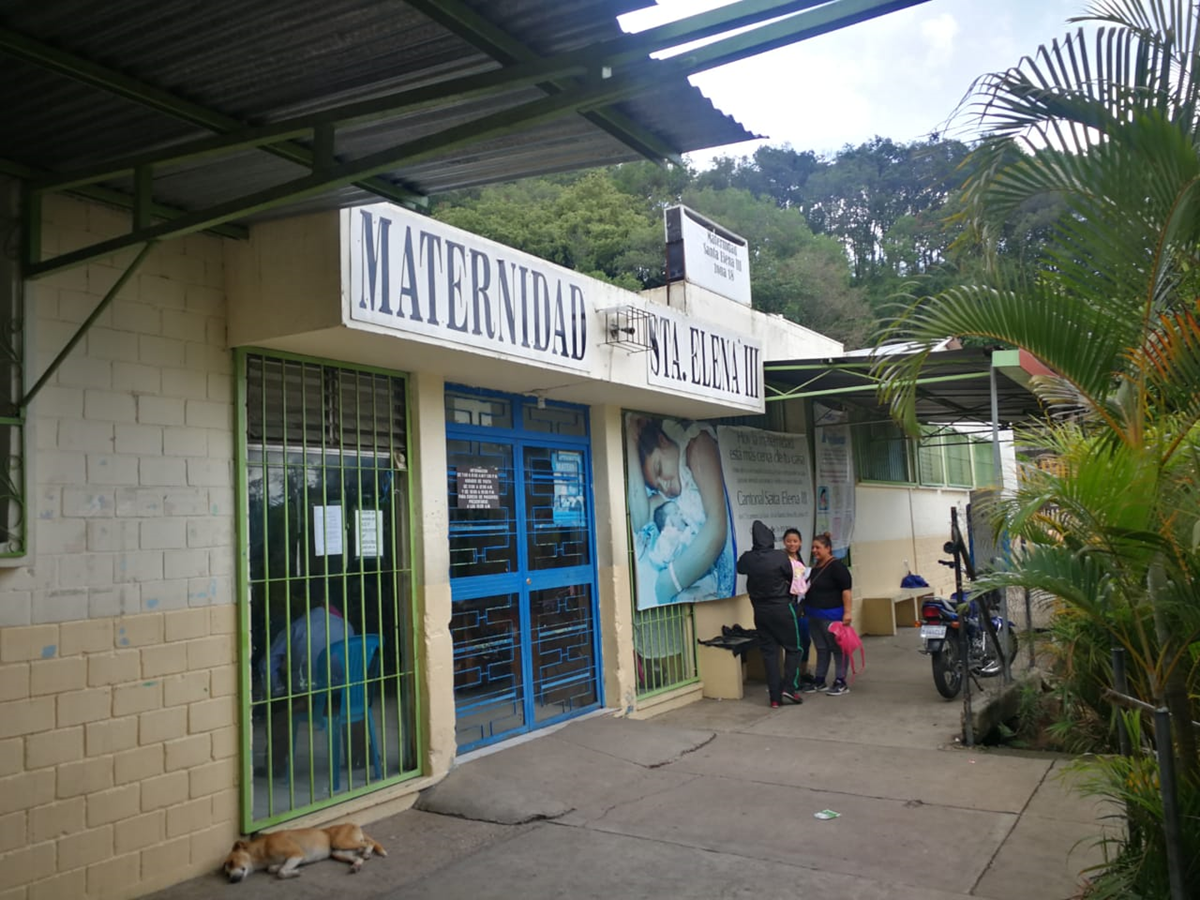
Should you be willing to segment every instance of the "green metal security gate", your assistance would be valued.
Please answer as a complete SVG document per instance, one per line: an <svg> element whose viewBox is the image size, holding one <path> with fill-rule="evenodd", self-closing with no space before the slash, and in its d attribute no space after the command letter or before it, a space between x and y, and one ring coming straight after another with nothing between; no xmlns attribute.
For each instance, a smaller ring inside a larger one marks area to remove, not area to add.
<svg viewBox="0 0 1200 900"><path fill-rule="evenodd" d="M239 579L242 641L243 828L248 832L419 774L420 748L416 643L414 634L405 381L395 374L289 356L242 351L237 354L241 570Z"/></svg>

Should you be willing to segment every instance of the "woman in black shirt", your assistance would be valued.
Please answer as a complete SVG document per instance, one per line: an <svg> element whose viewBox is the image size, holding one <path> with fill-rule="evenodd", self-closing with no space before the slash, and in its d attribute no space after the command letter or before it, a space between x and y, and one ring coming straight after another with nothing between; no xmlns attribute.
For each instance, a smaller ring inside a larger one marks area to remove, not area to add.
<svg viewBox="0 0 1200 900"><path fill-rule="evenodd" d="M850 572L842 562L833 556L830 535L826 533L815 536L812 547L815 561L809 573L809 587L803 601L811 638L817 650L815 684L802 686L802 692L823 691L830 696L839 696L848 692L846 677L848 660L828 626L837 620L849 625L852 619L852 580ZM832 656L835 663L835 680L832 686L826 686L825 680Z"/></svg>

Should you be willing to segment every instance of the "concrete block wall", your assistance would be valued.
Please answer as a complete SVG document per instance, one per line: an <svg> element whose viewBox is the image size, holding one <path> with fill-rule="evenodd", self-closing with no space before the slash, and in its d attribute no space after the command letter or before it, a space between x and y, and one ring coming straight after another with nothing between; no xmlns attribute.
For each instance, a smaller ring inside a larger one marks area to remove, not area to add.
<svg viewBox="0 0 1200 900"><path fill-rule="evenodd" d="M33 553L24 565L0 569L0 900L134 897L216 866L238 832L237 638L234 581L235 530L232 357L226 345L223 249L220 239L198 236L158 245L33 403L36 444L29 455L36 484L28 501ZM29 285L35 307L34 338L28 350L31 383L44 369L120 275L134 253L75 268ZM52 255L128 230L127 214L94 205L57 200L46 204L45 252Z"/></svg>

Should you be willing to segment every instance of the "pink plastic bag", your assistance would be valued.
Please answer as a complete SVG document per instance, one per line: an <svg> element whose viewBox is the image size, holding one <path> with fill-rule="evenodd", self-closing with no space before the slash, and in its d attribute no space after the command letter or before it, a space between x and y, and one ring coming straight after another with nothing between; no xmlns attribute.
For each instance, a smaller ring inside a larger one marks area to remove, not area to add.
<svg viewBox="0 0 1200 900"><path fill-rule="evenodd" d="M865 669L865 649L860 637L852 626L836 621L829 624L829 630L834 636L840 648L847 656L850 666L852 683L858 672ZM861 661L857 664L854 655L856 649L859 653Z"/></svg>

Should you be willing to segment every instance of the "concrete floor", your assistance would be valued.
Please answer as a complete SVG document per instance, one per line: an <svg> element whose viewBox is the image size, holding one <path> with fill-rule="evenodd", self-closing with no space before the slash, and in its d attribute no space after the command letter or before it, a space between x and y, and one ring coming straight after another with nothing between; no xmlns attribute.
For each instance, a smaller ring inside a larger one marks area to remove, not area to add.
<svg viewBox="0 0 1200 900"><path fill-rule="evenodd" d="M388 859L371 860L355 878L338 862L306 866L300 879L281 881L259 873L241 885L225 887L217 873L159 893L158 900L207 900L219 891L250 898L379 898L443 900L505 898L715 898L820 896L825 900L946 900L969 897L1057 900L1074 895L1079 872L1101 858L1092 841L1101 832L1100 808L1072 793L1058 776L1066 761L1051 755L964 749L956 744L961 706L938 697L914 629L892 637L866 638L867 668L845 697L811 695L802 707L769 710L763 685L749 685L743 701L703 701L645 722L592 716L544 736L469 759L421 798L418 808L370 825L368 832L390 849ZM828 808L842 813L836 820L817 820L813 814Z"/></svg>

